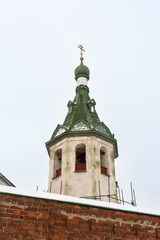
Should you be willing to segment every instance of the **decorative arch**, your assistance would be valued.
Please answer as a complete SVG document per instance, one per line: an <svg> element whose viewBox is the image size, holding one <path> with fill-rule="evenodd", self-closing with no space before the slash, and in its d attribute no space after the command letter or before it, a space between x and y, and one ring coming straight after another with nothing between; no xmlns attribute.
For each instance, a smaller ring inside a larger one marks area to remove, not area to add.
<svg viewBox="0 0 160 240"><path fill-rule="evenodd" d="M103 174L108 175L108 153L106 148L105 147L101 147L100 150L100 158L101 172Z"/></svg>
<svg viewBox="0 0 160 240"><path fill-rule="evenodd" d="M86 148L85 144L78 144L77 146L76 144L75 151L75 171L78 172L82 171L86 171Z"/></svg>
<svg viewBox="0 0 160 240"><path fill-rule="evenodd" d="M54 159L54 171L53 178L58 177L61 175L61 171L62 161L62 149L61 148L59 149L55 152Z"/></svg>

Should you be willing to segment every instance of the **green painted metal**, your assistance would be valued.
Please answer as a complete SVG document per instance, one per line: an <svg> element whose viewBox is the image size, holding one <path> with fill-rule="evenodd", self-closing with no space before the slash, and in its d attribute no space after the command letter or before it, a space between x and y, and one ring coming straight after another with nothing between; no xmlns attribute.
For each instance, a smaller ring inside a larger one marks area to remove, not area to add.
<svg viewBox="0 0 160 240"><path fill-rule="evenodd" d="M73 137L80 136L93 136L93 135L103 139L106 141L112 142L114 146L115 157L118 157L117 142L115 138L114 139L114 134L112 134L108 127L102 122L100 120L96 111L95 107L96 103L94 99L90 99L89 94L89 89L85 84L84 86L83 84L76 87L76 95L73 101L69 101L67 105L68 109L68 112L64 121L62 125L58 125L53 133L50 141L46 143L46 146L49 153L49 147L62 139L62 138L66 137L75 136ZM83 65L83 63L81 60L81 65L76 68L75 72L75 76L77 79L78 74L86 72L88 78L87 79L89 78L89 69ZM81 69L85 71L80 71ZM88 70L85 69L87 68Z"/></svg>
<svg viewBox="0 0 160 240"><path fill-rule="evenodd" d="M88 67L83 64L83 60L82 59L80 65L76 68L74 74L75 72L75 77L76 81L79 77L84 77L88 79L86 80L89 80L89 76L90 72Z"/></svg>

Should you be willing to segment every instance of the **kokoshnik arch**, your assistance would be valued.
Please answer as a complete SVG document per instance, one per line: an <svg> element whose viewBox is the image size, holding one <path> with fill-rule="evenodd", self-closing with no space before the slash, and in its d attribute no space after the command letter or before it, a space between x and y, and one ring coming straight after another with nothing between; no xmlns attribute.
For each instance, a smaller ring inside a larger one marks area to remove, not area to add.
<svg viewBox="0 0 160 240"><path fill-rule="evenodd" d="M49 166L49 171L48 192L80 197L87 197L96 198L96 196L101 196L102 200L105 201L117 202L117 194L114 159L118 157L117 142L110 130L99 118L95 108L96 104L95 100L90 98L89 95L88 81L90 78L90 72L88 67L83 64L83 48L81 44L79 47L81 50L80 65L76 68L74 73L77 84L75 97L73 101L69 101L67 105L68 109L67 115L62 125L58 125L52 135L51 140L46 143L46 146L50 157Z"/></svg>

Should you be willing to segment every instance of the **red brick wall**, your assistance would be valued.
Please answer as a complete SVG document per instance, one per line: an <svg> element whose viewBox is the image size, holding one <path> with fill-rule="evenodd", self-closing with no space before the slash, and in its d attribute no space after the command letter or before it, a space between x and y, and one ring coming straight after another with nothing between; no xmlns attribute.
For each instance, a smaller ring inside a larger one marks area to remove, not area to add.
<svg viewBox="0 0 160 240"><path fill-rule="evenodd" d="M88 206L77 205L51 200L39 199L8 194L0 194L0 239L13 240L21 239L30 240L49 240L53 239L58 240L100 240L121 239L136 240L147 239L151 240L156 239L160 239L160 217L152 216L150 215L138 214L125 211L112 210Z"/></svg>

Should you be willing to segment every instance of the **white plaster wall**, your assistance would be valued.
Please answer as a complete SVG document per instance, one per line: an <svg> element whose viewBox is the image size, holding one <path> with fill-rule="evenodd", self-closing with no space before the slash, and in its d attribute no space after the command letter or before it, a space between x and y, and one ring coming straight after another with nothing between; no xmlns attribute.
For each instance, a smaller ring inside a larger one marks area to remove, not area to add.
<svg viewBox="0 0 160 240"><path fill-rule="evenodd" d="M79 77L77 80L77 86L82 85L87 85L87 80L88 82L87 78L83 77Z"/></svg>
<svg viewBox="0 0 160 240"><path fill-rule="evenodd" d="M63 139L61 142L59 142L50 148L50 155L49 178L48 191L54 193L67 195L79 197L94 196L99 196L99 182L100 184L100 190L102 195L108 194L108 178L110 178L110 194L117 194L116 189L115 174L113 145L110 143L95 137L90 136L88 137L75 137ZM75 149L76 145L82 143L86 145L86 172L75 172ZM62 148L62 167L61 172L62 172L61 176L57 177L58 178L53 178L54 165L54 153L60 148ZM101 174L100 155L100 149L102 146L106 148L108 153L108 169L110 177L103 174ZM109 200L107 196L101 200L107 201ZM111 199L111 202L118 202L115 200Z"/></svg>

